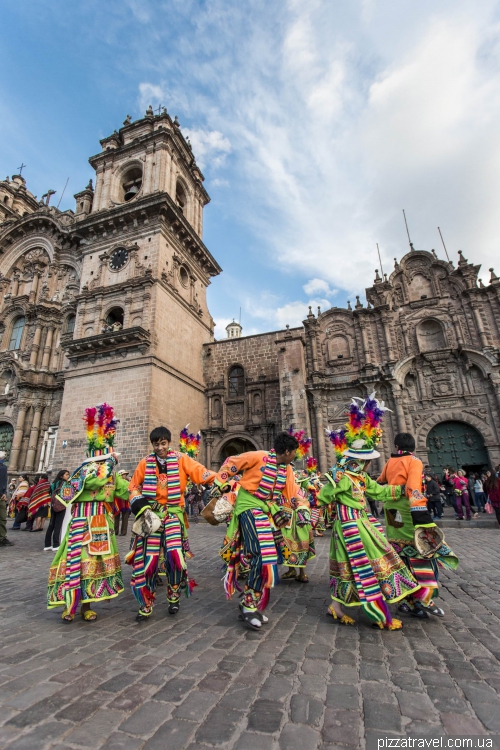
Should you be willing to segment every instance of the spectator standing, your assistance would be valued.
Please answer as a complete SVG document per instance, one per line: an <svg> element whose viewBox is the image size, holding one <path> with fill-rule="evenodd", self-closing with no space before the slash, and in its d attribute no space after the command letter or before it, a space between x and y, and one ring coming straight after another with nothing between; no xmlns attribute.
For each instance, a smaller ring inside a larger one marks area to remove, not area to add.
<svg viewBox="0 0 500 750"><path fill-rule="evenodd" d="M128 523L131 510L130 509L130 503L128 498L123 499L116 495L114 499L113 512L114 510L114 525L115 535L120 534L120 518L121 520L121 535L126 536L128 528ZM130 483L130 473L126 470L121 470L116 473L121 476L126 482Z"/></svg>
<svg viewBox="0 0 500 750"><path fill-rule="evenodd" d="M469 477L465 476L468 484L468 489L470 505L477 508L475 496L475 474L471 473L467 476Z"/></svg>
<svg viewBox="0 0 500 750"><path fill-rule="evenodd" d="M439 484L431 474L425 474L426 488L427 506L434 519L441 519L443 510L442 508Z"/></svg>
<svg viewBox="0 0 500 750"><path fill-rule="evenodd" d="M464 520L463 506L465 505L466 515L466 520L471 520L471 511L468 492L468 483L462 470L458 472L453 468L450 471L450 479L453 483L456 499L456 504L458 516L457 515L458 520Z"/></svg>
<svg viewBox="0 0 500 750"><path fill-rule="evenodd" d="M7 485L8 483L7 468L5 464L6 454L4 451L0 451L0 546L11 546L14 544L7 537Z"/></svg>
<svg viewBox="0 0 500 750"><path fill-rule="evenodd" d="M479 474L477 472L475 475L475 494L476 504L478 511L483 511L481 512L486 513L485 508L486 496L484 492L483 486L483 482Z"/></svg>
<svg viewBox="0 0 500 750"><path fill-rule="evenodd" d="M11 530L20 530L22 522L27 522L27 515L28 499L25 497L30 487L29 479L27 475L20 475L19 480L12 494L10 505L12 510L14 513L14 523Z"/></svg>
<svg viewBox="0 0 500 750"><path fill-rule="evenodd" d="M31 494L28 507L28 517L34 520L34 525L31 531L34 532L43 531L44 523L49 514L49 510L51 502L50 487L47 474L41 474Z"/></svg>
<svg viewBox="0 0 500 750"><path fill-rule="evenodd" d="M443 483L446 501L447 504L454 509L456 519L458 517L459 513L457 502L457 496L455 492L455 485L452 476L452 471L454 471L452 467L445 467L443 478Z"/></svg>
<svg viewBox="0 0 500 750"><path fill-rule="evenodd" d="M488 499L493 507L498 522L500 525L500 482L496 472L492 472L485 482L483 486Z"/></svg>
<svg viewBox="0 0 500 750"><path fill-rule="evenodd" d="M50 522L46 533L44 551L56 551L60 545L60 535L66 509L62 502L57 499L56 495L59 491L63 483L69 479L69 471L64 469L59 471L54 481L50 486L51 504L50 502L51 513Z"/></svg>

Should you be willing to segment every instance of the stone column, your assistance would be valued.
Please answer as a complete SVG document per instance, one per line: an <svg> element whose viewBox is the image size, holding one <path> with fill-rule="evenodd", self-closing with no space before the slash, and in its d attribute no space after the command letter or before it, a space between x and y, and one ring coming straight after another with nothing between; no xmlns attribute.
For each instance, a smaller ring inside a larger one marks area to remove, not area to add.
<svg viewBox="0 0 500 750"><path fill-rule="evenodd" d="M389 361L394 361L395 358L392 346L391 334L390 327L390 318L386 315L382 315L381 319L383 327L387 356Z"/></svg>
<svg viewBox="0 0 500 750"><path fill-rule="evenodd" d="M365 365L370 363L370 354L368 338L367 333L367 321L359 319L359 323L361 331L362 343L363 349L364 361Z"/></svg>
<svg viewBox="0 0 500 750"><path fill-rule="evenodd" d="M448 306L448 311L453 324L455 334L458 346L463 345L463 339L461 329L460 322L457 315L455 310L451 302Z"/></svg>
<svg viewBox="0 0 500 750"><path fill-rule="evenodd" d="M53 337L54 331L54 327L50 326L47 331L47 335L45 345L43 352L43 356L41 370L47 370L49 366L52 347Z"/></svg>
<svg viewBox="0 0 500 750"><path fill-rule="evenodd" d="M39 277L39 272L35 271L33 275L30 292L29 293L29 301L31 302L35 302L38 289Z"/></svg>
<svg viewBox="0 0 500 750"><path fill-rule="evenodd" d="M487 335L485 331L483 321L479 309L479 304L477 300L471 301L471 307L473 312L476 325L479 335L482 347L484 348L488 347L489 344Z"/></svg>
<svg viewBox="0 0 500 750"><path fill-rule="evenodd" d="M12 298L18 296L19 288L19 275L15 274L13 278L12 294Z"/></svg>
<svg viewBox="0 0 500 750"><path fill-rule="evenodd" d="M19 405L18 415L12 443L9 465L9 471L16 471L18 467L19 455L21 448L24 431L24 425L28 406L25 402L21 401Z"/></svg>
<svg viewBox="0 0 500 750"><path fill-rule="evenodd" d="M398 427L398 432L406 432L407 430L404 411L402 401L402 393L393 393L394 401L395 405L396 419Z"/></svg>
<svg viewBox="0 0 500 750"><path fill-rule="evenodd" d="M317 342L316 331L311 330L311 348L312 356L313 372L318 372L318 357Z"/></svg>
<svg viewBox="0 0 500 750"><path fill-rule="evenodd" d="M320 471L324 472L328 469L325 442L325 429L323 419L323 410L321 397L314 397L314 406L316 425L316 442L318 454L319 466Z"/></svg>
<svg viewBox="0 0 500 750"><path fill-rule="evenodd" d="M44 407L43 403L40 402L35 404L34 409L34 415L29 439L25 470L33 472L40 430L41 417Z"/></svg>
<svg viewBox="0 0 500 750"><path fill-rule="evenodd" d="M36 366L38 353L40 346L42 327L39 323L36 328L30 358L30 366Z"/></svg>

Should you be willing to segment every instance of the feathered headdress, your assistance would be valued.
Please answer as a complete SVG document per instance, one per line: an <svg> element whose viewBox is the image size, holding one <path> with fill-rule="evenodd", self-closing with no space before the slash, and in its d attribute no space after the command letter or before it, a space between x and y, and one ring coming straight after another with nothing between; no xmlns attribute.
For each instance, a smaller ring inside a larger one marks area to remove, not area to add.
<svg viewBox="0 0 500 750"><path fill-rule="evenodd" d="M180 446L180 452L188 454L190 457L194 458L198 455L201 439L200 431L196 435L188 432L189 423L181 430L179 442Z"/></svg>
<svg viewBox="0 0 500 750"><path fill-rule="evenodd" d="M116 436L116 429L119 422L115 417L113 407L108 404L104 403L93 407L86 408L84 419L86 426L86 435L88 444L88 448L87 452L90 457L100 456L110 453L114 445L114 441Z"/></svg>
<svg viewBox="0 0 500 750"><path fill-rule="evenodd" d="M312 442L312 438L305 437L306 434L304 430L300 430L295 433L293 429L293 425L291 425L287 432L298 440L299 445L296 452L295 460L300 460L304 459L309 452L311 448Z"/></svg>
<svg viewBox="0 0 500 750"><path fill-rule="evenodd" d="M349 419L342 428L335 430L326 430L335 452L337 459L346 454L368 458L373 458L379 455L374 449L380 441L382 435L381 422L385 412L390 410L385 407L383 402L379 402L375 397L375 392L365 399L353 398L349 408Z"/></svg>

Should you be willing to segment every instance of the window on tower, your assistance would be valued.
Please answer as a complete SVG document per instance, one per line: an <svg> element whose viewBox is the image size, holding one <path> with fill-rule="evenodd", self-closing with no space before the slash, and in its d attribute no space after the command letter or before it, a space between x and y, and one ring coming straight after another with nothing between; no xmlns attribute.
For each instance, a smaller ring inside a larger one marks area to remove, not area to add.
<svg viewBox="0 0 500 750"><path fill-rule="evenodd" d="M176 188L176 195L175 199L176 203L183 213L185 213L186 209L187 202L186 193L181 183L177 181Z"/></svg>
<svg viewBox="0 0 500 750"><path fill-rule="evenodd" d="M240 396L244 394L244 371L242 367L238 366L231 367L229 374L229 397L235 397Z"/></svg>
<svg viewBox="0 0 500 750"><path fill-rule="evenodd" d="M133 166L124 173L122 180L122 186L123 200L128 202L135 198L141 189L142 183L142 169L138 166Z"/></svg>
<svg viewBox="0 0 500 750"><path fill-rule="evenodd" d="M20 346L21 340L24 329L25 323L25 317L23 316L17 318L14 323L11 334L9 345L9 351L19 350Z"/></svg>

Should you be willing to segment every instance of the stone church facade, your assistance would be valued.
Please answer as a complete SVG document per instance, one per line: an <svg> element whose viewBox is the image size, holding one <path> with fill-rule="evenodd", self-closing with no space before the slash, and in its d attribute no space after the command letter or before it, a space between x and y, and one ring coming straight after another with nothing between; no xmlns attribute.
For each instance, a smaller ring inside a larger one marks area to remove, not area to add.
<svg viewBox="0 0 500 750"><path fill-rule="evenodd" d="M306 430L313 438L314 451L323 471L335 460L325 429L340 427L345 421L346 407L353 397L363 397L374 391L392 411L386 416L380 464L390 455L395 433L408 430L416 436L418 455L438 471L445 465L464 466L471 470L500 463L500 281L492 270L487 287L478 278L480 267L468 262L460 252L457 266L437 258L435 253L411 249L395 266L389 278L376 274L374 285L366 290L367 307L358 299L353 309L333 308L315 315L310 308L302 327L268 334L231 339L205 345L205 368L210 420L205 434L214 466L227 454L226 445L234 440L247 447L269 448L274 431L290 425Z"/></svg>
<svg viewBox="0 0 500 750"><path fill-rule="evenodd" d="M214 341L214 325L206 303L206 287L221 269L202 241L203 207L210 201L189 142L165 109L156 115L150 107L143 119L133 122L128 116L121 129L101 141L101 151L89 160L97 176L76 196L76 211L61 211L50 205L51 190L39 201L28 190L21 174L0 182L0 447L8 452L11 473L76 467L84 455L85 441L82 417L85 407L105 400L113 404L120 420L117 442L123 466L130 469L148 448L148 432L160 422L169 425L175 438L185 424L203 433L203 461L215 468L229 454L271 446L275 433L291 424L313 436L314 451L324 471L334 459L325 429L342 425L349 400L375 391L391 410L386 419L380 462L389 456L394 434L405 429L416 434L418 454L438 470L444 463L475 468L500 462L500 281L493 272L486 287L478 277L480 267L468 262L460 252L457 266L429 252L410 249L387 278L376 274L373 286L366 290L367 303L309 313L300 327L245 337L234 321L225 340Z"/></svg>

